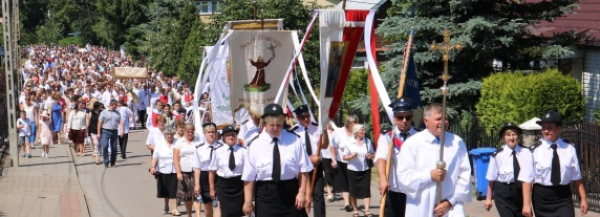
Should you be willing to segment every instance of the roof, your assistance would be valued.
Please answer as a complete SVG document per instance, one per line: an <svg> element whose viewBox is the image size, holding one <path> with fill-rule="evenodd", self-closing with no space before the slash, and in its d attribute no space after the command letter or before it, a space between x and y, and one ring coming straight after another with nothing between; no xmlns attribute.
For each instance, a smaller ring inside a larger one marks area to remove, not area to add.
<svg viewBox="0 0 600 217"><path fill-rule="evenodd" d="M578 34L584 34L585 38L580 42L583 44L600 44L600 0L582 0L577 3L580 9L575 9L573 14L566 14L565 16L557 18L553 22L544 21L535 26L535 33L540 35L551 36L555 33L559 33L573 31Z"/></svg>
<svg viewBox="0 0 600 217"><path fill-rule="evenodd" d="M344 9L364 10L373 9L377 9L387 1L388 0L346 0L346 8ZM344 1L342 1L336 5L336 8L341 9Z"/></svg>

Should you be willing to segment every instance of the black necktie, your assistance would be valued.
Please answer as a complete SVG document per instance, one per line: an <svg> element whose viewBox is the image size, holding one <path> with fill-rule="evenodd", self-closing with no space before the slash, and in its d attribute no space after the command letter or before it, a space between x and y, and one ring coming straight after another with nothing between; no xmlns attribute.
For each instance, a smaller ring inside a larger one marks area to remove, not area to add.
<svg viewBox="0 0 600 217"><path fill-rule="evenodd" d="M553 150L552 168L551 175L551 181L554 186L558 186L559 185L561 181L560 168L560 162L559 157L557 151L557 146L556 144L552 144L551 147Z"/></svg>
<svg viewBox="0 0 600 217"><path fill-rule="evenodd" d="M404 142L404 140L405 142L409 133L407 133L401 132L400 134L403 139L402 141Z"/></svg>
<svg viewBox="0 0 600 217"><path fill-rule="evenodd" d="M214 146L209 146L210 150L211 149L210 153L209 162L212 161L213 154L214 148Z"/></svg>
<svg viewBox="0 0 600 217"><path fill-rule="evenodd" d="M307 154L310 155L308 156L312 155L312 145L311 145L309 136L308 132L308 128L305 128L305 142Z"/></svg>
<svg viewBox="0 0 600 217"><path fill-rule="evenodd" d="M280 154L278 146L278 138L273 138L274 145L273 152L273 161L272 178L274 182L279 182L281 177L281 171L280 158Z"/></svg>
<svg viewBox="0 0 600 217"><path fill-rule="evenodd" d="M518 175L520 171L520 166L517 159L516 152L515 150L512 151L513 165L513 169L514 181L515 183L518 179Z"/></svg>
<svg viewBox="0 0 600 217"><path fill-rule="evenodd" d="M234 149L232 145L229 149L230 150L229 163L229 169L233 172L235 168L235 164Z"/></svg>

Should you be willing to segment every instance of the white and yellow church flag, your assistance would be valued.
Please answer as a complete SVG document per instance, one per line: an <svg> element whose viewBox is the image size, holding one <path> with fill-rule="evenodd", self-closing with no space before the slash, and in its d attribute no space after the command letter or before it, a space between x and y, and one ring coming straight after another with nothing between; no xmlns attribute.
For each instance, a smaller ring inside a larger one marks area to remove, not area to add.
<svg viewBox="0 0 600 217"><path fill-rule="evenodd" d="M273 102L277 95L280 85L286 74L286 70L294 55L294 45L291 31L273 31L269 30L259 31L251 31L237 30L231 36L229 40L229 46L231 58L231 106L235 112L242 108L246 108L252 115L262 115L264 106ZM275 102L282 105L284 100L279 100L282 102Z"/></svg>

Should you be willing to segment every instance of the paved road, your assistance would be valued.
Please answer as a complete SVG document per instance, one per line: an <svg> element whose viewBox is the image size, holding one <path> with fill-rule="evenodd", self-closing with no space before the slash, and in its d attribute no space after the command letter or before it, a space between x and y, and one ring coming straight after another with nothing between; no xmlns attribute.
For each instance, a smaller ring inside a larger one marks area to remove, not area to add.
<svg viewBox="0 0 600 217"><path fill-rule="evenodd" d="M73 156L71 149L68 145L56 145L51 149L50 158L40 158L41 149L33 149L34 157L21 159L21 168L8 168L4 170L4 176L0 177L0 216L47 217L118 217L161 216L163 206L162 200L155 197L156 192L155 181L148 171L150 163L150 152L146 149L144 143L148 133L144 131L134 131L129 135L128 157L125 161L118 156L117 167L105 169L103 165L95 165L88 146L88 154L83 157ZM485 212L482 201L475 201L465 206L469 217L493 217L498 216L497 211ZM328 216L352 216L352 213L343 211L343 201L336 201L331 203L326 201ZM371 191L373 197L371 203L371 213L377 214L380 198L374 182ZM598 213L591 213L585 216L600 217ZM178 210L184 214L185 208L181 205Z"/></svg>

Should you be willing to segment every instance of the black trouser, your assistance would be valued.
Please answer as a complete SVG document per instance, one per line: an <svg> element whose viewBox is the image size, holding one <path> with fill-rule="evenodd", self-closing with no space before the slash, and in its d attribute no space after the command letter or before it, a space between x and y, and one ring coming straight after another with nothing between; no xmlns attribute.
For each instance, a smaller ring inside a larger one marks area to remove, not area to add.
<svg viewBox="0 0 600 217"><path fill-rule="evenodd" d="M147 128L145 127L146 121L146 111L145 109L143 110L138 110L138 120L140 121L141 127L142 128Z"/></svg>
<svg viewBox="0 0 600 217"><path fill-rule="evenodd" d="M317 171L315 180L315 184L313 194L313 209L314 217L325 217L326 215L326 211L324 193L324 186L323 167L320 163L317 167ZM313 170L309 172L309 176L310 180L308 183L310 184L311 183L314 170Z"/></svg>
<svg viewBox="0 0 600 217"><path fill-rule="evenodd" d="M123 158L126 157L126 151L128 140L128 133L123 134L123 137L118 138L120 150L121 150L121 155Z"/></svg>
<svg viewBox="0 0 600 217"><path fill-rule="evenodd" d="M386 199L386 203L384 211L386 217L404 217L405 215L407 197L406 194L397 192L389 191L387 194Z"/></svg>

